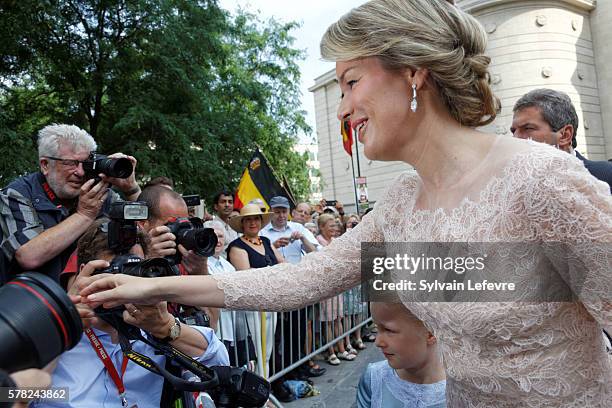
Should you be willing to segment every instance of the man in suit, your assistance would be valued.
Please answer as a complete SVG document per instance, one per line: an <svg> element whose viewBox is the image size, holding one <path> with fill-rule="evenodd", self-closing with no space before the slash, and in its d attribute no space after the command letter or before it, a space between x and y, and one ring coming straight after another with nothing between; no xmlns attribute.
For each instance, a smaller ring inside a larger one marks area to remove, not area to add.
<svg viewBox="0 0 612 408"><path fill-rule="evenodd" d="M515 137L526 139L527 138L543 143L549 144L574 155L583 162L586 169L596 178L609 184L612 192L612 162L606 161L596 161L588 160L575 150L577 145L576 136L578 125L578 118L574 107L568 95L562 92L544 88L531 91L520 98L513 107L514 115L511 130Z"/></svg>

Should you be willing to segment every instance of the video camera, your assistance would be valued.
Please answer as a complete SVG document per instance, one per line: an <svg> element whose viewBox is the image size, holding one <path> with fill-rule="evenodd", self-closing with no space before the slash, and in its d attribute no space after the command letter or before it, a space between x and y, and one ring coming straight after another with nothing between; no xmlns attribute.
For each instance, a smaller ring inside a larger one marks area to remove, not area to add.
<svg viewBox="0 0 612 408"><path fill-rule="evenodd" d="M91 152L87 160L83 162L83 168L85 175L85 180L95 179L96 183L100 180L98 176L101 173L109 177L122 178L124 179L129 177L133 172L133 166L131 161L126 158L110 158L105 155L99 154L95 152Z"/></svg>

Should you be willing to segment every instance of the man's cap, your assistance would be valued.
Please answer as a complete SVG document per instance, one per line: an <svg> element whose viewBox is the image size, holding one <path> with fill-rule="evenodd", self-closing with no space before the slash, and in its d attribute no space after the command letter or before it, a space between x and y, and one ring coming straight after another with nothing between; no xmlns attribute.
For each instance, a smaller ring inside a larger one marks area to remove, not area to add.
<svg viewBox="0 0 612 408"><path fill-rule="evenodd" d="M280 196L274 196L270 201L270 207L272 208L276 208L281 207L289 209L290 207L289 201L286 197Z"/></svg>

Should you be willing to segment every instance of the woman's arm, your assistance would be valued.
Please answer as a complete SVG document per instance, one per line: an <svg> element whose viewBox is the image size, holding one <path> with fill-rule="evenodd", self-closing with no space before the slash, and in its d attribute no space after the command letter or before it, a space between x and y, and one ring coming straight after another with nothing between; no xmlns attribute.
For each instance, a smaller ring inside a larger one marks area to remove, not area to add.
<svg viewBox="0 0 612 408"><path fill-rule="evenodd" d="M307 254L299 264L282 263L271 267L239 271L211 276L189 276L158 278L138 278L122 275L103 276L99 275L91 278L91 284L81 292L84 302L92 303L94 307L103 303L106 308L126 303L141 303L152 304L163 299L187 305L221 307L229 309L278 311L294 310L333 296L358 284L361 279L361 242L380 242L385 239L379 225L389 216L383 213L388 207L393 209L397 199L388 204L384 198L375 205L375 210L368 214L358 226L330 243L324 250ZM396 187L395 196L399 193Z"/></svg>
<svg viewBox="0 0 612 408"><path fill-rule="evenodd" d="M579 160L566 154L560 153L543 161L543 169L535 169L541 173L536 176L525 196L525 207L539 209L529 214L538 235L547 244L545 247L548 257L564 280L594 318L603 327L609 330L612 326L612 199L608 185L592 177Z"/></svg>
<svg viewBox="0 0 612 408"><path fill-rule="evenodd" d="M272 246L272 248L278 262L279 263L284 263L285 261L284 257L282 255L278 249Z"/></svg>
<svg viewBox="0 0 612 408"><path fill-rule="evenodd" d="M251 268L247 252L243 249L235 247L231 247L228 256L228 261L233 265L236 270L246 270Z"/></svg>

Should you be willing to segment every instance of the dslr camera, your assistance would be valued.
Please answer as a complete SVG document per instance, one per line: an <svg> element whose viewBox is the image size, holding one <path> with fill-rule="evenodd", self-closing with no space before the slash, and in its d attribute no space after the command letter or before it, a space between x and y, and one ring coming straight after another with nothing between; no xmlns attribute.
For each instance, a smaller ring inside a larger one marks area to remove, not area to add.
<svg viewBox="0 0 612 408"><path fill-rule="evenodd" d="M87 160L83 162L83 168L85 175L85 180L95 179L96 183L101 179L97 176L101 173L109 177L122 178L124 179L129 177L133 172L133 167L131 161L126 158L110 158L105 155L99 154L95 152L91 152Z"/></svg>
<svg viewBox="0 0 612 408"><path fill-rule="evenodd" d="M173 276L177 274L169 261L163 258L155 258L144 260L135 255L129 254L130 249L138 242L138 228L135 221L142 221L148 219L148 205L143 202L128 202L119 200L112 203L107 217L111 220L105 225L108 242L108 247L115 255L108 268L102 270L98 270L93 274L107 273L116 274L120 273L140 277L154 277ZM123 306L110 309L106 309L101 306L94 311L116 329L122 328L129 335L135 328L124 323L122 316Z"/></svg>
<svg viewBox="0 0 612 408"><path fill-rule="evenodd" d="M177 246L180 244L188 250L192 250L201 256L208 257L213 256L217 242L217 238L213 228L203 228L203 222L200 218L194 217L187 218L185 217L178 217L165 224L176 237L176 242ZM176 254L168 259L176 265L180 264L182 258L178 248Z"/></svg>

